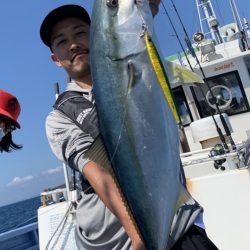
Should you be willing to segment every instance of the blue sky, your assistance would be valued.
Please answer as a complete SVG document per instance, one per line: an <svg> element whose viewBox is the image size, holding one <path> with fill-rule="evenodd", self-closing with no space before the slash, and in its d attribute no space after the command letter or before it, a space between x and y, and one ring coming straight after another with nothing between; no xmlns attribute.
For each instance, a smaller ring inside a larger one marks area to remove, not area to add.
<svg viewBox="0 0 250 250"><path fill-rule="evenodd" d="M15 131L13 135L15 143L23 144L23 149L12 153L2 153L0 156L0 168L1 172L0 179L0 206L6 204L21 200L38 195L45 188L55 186L63 182L62 163L57 160L51 151L46 138L44 124L46 116L51 109L55 99L53 86L55 82L59 82L61 91L65 88L67 77L63 70L57 68L50 59L50 51L41 43L39 35L39 30L40 24L44 17L49 11L58 6L70 3L84 5L90 14L94 0L69 1L63 0L9 0L7 1L2 1L0 7L0 30L1 34L0 47L0 88L12 93L17 96L22 106L22 110L19 121L22 127L21 130ZM167 18L161 6L160 12L155 20L156 33L164 56L170 55L180 51L180 47L175 37ZM192 34L200 30L196 12L195 0L175 0L176 6L189 34ZM224 20L220 22L223 25L228 22L233 22L233 18L229 8L228 0L210 0L214 5L214 9L220 8L216 13L218 19ZM171 5L169 0L163 0L173 20L176 28L182 41L184 36ZM250 1L237 0L238 10L242 17L249 17Z"/></svg>

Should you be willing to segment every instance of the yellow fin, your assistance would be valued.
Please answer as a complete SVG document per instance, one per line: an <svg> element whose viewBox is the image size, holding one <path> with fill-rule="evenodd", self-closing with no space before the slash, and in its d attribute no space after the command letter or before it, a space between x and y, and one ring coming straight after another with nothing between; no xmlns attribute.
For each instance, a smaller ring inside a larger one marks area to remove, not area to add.
<svg viewBox="0 0 250 250"><path fill-rule="evenodd" d="M146 41L146 45L149 57L155 73L157 77L160 86L163 92L165 98L176 121L178 125L180 122L181 124L181 120L177 110L177 106L175 102L168 78L165 71L164 66L162 63L158 53L154 44L148 33L146 33L146 38L145 36Z"/></svg>

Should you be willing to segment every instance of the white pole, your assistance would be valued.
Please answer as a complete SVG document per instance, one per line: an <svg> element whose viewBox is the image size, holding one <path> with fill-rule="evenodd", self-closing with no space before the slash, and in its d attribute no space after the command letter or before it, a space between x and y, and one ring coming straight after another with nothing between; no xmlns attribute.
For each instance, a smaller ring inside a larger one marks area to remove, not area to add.
<svg viewBox="0 0 250 250"><path fill-rule="evenodd" d="M65 181L67 196L67 200L71 200L70 192L69 183L69 179L68 175L67 166L65 162L63 162L63 168ZM59 85L57 81L54 86L55 94L55 98L57 101L57 99L59 95ZM66 201L66 196L65 199Z"/></svg>

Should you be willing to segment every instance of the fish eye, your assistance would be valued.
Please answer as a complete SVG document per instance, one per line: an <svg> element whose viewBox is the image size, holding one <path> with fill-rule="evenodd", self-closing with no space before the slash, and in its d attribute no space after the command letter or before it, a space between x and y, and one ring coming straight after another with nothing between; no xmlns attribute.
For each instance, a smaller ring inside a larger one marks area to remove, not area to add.
<svg viewBox="0 0 250 250"><path fill-rule="evenodd" d="M117 7L119 2L118 0L107 0L107 6L112 7Z"/></svg>

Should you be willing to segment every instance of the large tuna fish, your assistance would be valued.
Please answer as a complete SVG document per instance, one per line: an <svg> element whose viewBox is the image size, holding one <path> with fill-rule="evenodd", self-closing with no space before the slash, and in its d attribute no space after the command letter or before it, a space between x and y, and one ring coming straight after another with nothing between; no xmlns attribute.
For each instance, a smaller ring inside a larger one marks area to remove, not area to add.
<svg viewBox="0 0 250 250"><path fill-rule="evenodd" d="M154 39L152 17L147 0L96 0L94 6L91 27L91 40L90 44L92 73L93 77L94 89L102 136L111 161L114 173L130 210L148 249L166 249L170 227L175 209L179 191L179 183L178 178L180 161L178 132L175 120L167 104L150 61L145 43L146 33Z"/></svg>

